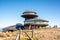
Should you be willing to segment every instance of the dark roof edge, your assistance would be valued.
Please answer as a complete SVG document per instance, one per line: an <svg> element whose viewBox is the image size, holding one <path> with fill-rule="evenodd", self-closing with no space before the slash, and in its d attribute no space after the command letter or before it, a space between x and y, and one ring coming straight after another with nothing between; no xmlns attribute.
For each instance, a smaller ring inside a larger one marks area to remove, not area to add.
<svg viewBox="0 0 60 40"><path fill-rule="evenodd" d="M32 20L25 20L28 21L40 21L49 22L49 21L41 19L34 19ZM25 22L25 21L24 20L24 22Z"/></svg>

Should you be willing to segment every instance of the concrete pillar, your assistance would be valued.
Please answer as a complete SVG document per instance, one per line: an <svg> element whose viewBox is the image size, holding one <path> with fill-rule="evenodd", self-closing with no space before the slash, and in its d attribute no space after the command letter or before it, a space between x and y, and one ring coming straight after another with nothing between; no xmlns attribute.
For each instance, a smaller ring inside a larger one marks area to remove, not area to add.
<svg viewBox="0 0 60 40"><path fill-rule="evenodd" d="M35 28L37 29L38 28L37 24Z"/></svg>

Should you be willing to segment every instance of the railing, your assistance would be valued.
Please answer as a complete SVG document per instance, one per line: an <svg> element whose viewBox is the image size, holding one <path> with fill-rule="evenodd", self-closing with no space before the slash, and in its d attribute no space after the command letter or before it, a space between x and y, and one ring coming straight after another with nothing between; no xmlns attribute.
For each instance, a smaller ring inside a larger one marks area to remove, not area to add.
<svg viewBox="0 0 60 40"><path fill-rule="evenodd" d="M21 40L22 30L20 29L17 35L15 40ZM29 39L29 40L33 40L33 35L34 35L33 31L34 32L32 28L31 32L32 32L32 37L31 37L27 34L28 33L23 31Z"/></svg>

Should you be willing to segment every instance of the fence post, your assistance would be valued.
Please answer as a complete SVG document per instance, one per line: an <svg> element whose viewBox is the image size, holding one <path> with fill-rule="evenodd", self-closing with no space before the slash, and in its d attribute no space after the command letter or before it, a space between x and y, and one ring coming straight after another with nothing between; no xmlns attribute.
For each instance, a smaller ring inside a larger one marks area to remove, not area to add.
<svg viewBox="0 0 60 40"><path fill-rule="evenodd" d="M19 30L19 40L20 40L21 34L21 30Z"/></svg>
<svg viewBox="0 0 60 40"><path fill-rule="evenodd" d="M33 37L33 28L32 30L32 39Z"/></svg>
<svg viewBox="0 0 60 40"><path fill-rule="evenodd" d="M34 32L32 27L32 40L33 40Z"/></svg>

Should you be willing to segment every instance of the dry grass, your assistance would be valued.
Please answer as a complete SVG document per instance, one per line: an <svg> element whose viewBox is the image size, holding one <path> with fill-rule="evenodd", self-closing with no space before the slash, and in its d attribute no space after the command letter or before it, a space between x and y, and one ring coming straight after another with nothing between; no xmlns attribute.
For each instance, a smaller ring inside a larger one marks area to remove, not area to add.
<svg viewBox="0 0 60 40"><path fill-rule="evenodd" d="M43 28L39 29L35 29L34 31L34 35L33 40L60 40L60 29L58 28ZM18 32L19 31L16 31L12 32L1 32L0 35L0 40L15 40L16 36ZM31 30L23 30L21 37L21 40L28 40L29 39L24 32L27 32L30 37L32 36Z"/></svg>
<svg viewBox="0 0 60 40"><path fill-rule="evenodd" d="M39 29L35 30L36 35L39 40L60 40L60 29L58 28L47 28L49 29L43 28L45 29Z"/></svg>

